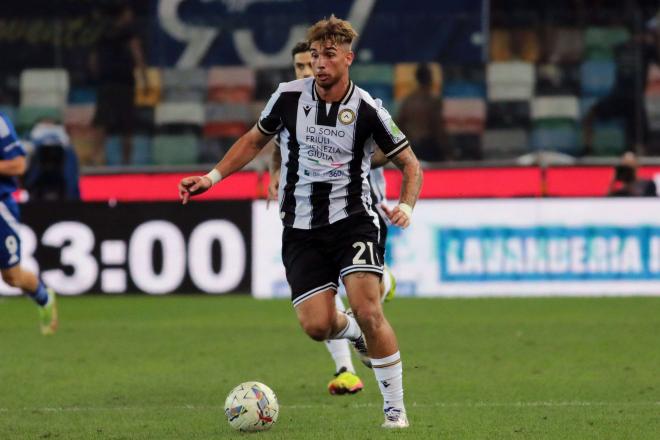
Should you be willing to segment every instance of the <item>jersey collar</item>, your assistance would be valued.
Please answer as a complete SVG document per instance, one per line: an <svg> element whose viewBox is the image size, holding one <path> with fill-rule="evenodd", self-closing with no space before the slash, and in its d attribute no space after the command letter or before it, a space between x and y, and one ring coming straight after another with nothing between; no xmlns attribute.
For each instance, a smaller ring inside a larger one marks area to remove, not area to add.
<svg viewBox="0 0 660 440"><path fill-rule="evenodd" d="M343 96L339 101L342 105L346 105L352 96L353 92L354 92L355 86L352 80L349 80L349 84ZM311 96L314 101L321 100L317 95L315 87L316 82L314 78L311 85L312 89L311 90Z"/></svg>

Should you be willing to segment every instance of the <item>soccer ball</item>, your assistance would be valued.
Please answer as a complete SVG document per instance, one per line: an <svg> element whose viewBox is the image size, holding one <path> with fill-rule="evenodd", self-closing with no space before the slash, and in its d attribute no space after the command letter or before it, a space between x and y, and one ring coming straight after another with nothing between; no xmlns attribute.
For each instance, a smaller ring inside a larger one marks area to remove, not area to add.
<svg viewBox="0 0 660 440"><path fill-rule="evenodd" d="M262 383L254 381L241 383L230 392L225 401L225 414L231 427L237 430L250 432L267 430L276 422L279 412L279 406L276 395L269 387Z"/></svg>

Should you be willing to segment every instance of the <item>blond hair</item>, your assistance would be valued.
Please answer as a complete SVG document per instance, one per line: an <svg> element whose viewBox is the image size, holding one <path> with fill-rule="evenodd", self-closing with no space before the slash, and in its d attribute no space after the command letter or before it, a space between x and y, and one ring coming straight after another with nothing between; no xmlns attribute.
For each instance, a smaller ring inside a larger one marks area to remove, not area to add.
<svg viewBox="0 0 660 440"><path fill-rule="evenodd" d="M337 45L344 44L350 44L358 37L358 33L353 28L349 21L337 18L333 13L329 18L320 20L309 28L307 32L307 38L310 45L315 41L319 41L323 42L330 41Z"/></svg>

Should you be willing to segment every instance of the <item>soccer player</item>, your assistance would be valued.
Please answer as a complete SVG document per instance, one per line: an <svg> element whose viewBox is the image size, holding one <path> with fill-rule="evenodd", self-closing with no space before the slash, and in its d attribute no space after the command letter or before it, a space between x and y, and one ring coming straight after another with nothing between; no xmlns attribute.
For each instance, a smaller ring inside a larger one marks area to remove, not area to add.
<svg viewBox="0 0 660 440"><path fill-rule="evenodd" d="M403 398L402 365L396 335L382 312L379 287L383 264L378 245L380 230L378 219L371 206L370 188L367 178L375 142L383 152L403 173L399 204L387 214L392 224L405 228L409 225L422 182L421 168L405 136L398 128L387 111L366 92L355 85L349 78L349 68L355 58L350 44L357 35L350 23L332 16L314 24L308 31L314 77L281 84L267 103L257 124L237 141L217 165L207 175L184 177L179 184L179 193L184 205L193 196L204 192L251 161L271 137L279 133L282 162L279 196L280 216L284 224L282 253L296 314L303 330L314 340L349 339L357 350L370 359L384 402L384 428L405 428L409 425ZM338 312L334 298L339 276L343 279L353 314Z"/></svg>
<svg viewBox="0 0 660 440"><path fill-rule="evenodd" d="M53 334L57 328L58 322L55 292L49 288L33 273L24 269L20 265L20 238L18 233L19 209L11 193L17 190L16 177L24 174L26 167L25 152L11 122L4 114L0 113L0 270L3 281L10 286L19 288L37 303L40 317L40 325L42 334L47 335Z"/></svg>
<svg viewBox="0 0 660 440"><path fill-rule="evenodd" d="M330 394L335 395L354 394L362 390L364 386L362 381L357 375L353 363L347 339L331 339L324 342L335 364L335 373L327 387ZM311 55L308 42L304 41L296 44L292 50L292 59L296 79L304 79L312 76ZM269 199L277 200L281 166L281 154L279 146L279 135L273 141L274 146L269 168L270 180L268 189ZM385 191L385 183L382 168L372 168L369 179L372 186L372 205L375 209L383 202ZM380 285L382 301L389 300L394 294L396 284L393 276L385 266L384 273ZM387 225L382 211L378 211L381 228L381 241L380 245L384 246L387 233ZM336 309L345 313L346 308L339 294L335 294ZM379 159L378 165L381 167L388 161L380 150L377 150ZM374 163L372 159L372 167Z"/></svg>

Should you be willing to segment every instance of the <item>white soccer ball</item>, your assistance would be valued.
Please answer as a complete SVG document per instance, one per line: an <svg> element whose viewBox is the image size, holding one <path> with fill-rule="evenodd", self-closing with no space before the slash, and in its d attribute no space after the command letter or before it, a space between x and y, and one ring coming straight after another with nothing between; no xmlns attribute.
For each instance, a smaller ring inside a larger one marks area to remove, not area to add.
<svg viewBox="0 0 660 440"><path fill-rule="evenodd" d="M225 414L231 427L237 430L250 432L267 430L276 422L279 412L279 406L276 395L269 387L262 383L254 381L241 383L230 392L225 401Z"/></svg>

